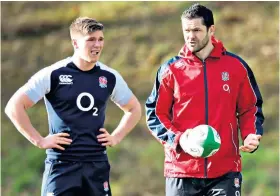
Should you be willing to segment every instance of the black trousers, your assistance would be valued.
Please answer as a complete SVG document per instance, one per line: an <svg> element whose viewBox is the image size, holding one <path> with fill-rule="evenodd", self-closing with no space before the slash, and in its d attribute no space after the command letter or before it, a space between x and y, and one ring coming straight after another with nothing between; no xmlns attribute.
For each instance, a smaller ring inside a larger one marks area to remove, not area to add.
<svg viewBox="0 0 280 196"><path fill-rule="evenodd" d="M111 191L109 181L110 166L107 161L97 162L75 162L54 160L50 160L46 159L45 164L45 171L43 177L42 187L41 192L41 196L111 196Z"/></svg>
<svg viewBox="0 0 280 196"><path fill-rule="evenodd" d="M166 196L241 196L241 190L242 176L240 172L230 172L218 178L181 178L166 178Z"/></svg>

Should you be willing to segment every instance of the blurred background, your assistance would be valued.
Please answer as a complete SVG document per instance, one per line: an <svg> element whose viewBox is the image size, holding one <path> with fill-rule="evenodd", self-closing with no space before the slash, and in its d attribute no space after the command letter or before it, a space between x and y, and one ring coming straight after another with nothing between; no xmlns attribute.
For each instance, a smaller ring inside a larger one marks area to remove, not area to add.
<svg viewBox="0 0 280 196"><path fill-rule="evenodd" d="M1 188L3 196L40 196L41 179L44 168L45 151L37 148L27 141L15 128L3 112L8 100L16 90L26 82L37 71L59 60L72 55L73 51L69 36L68 28L73 19L79 16L87 16L95 18L105 25L105 46L100 61L119 71L141 102L144 112L144 104L152 89L156 72L161 63L176 55L184 43L181 27L180 18L182 12L194 2L1 2L1 65L2 90L1 95L1 152L2 158L1 167ZM258 82L264 101L263 111L266 118L264 126L265 135L257 152L253 154L242 154L243 166L243 196L275 196L279 194L279 109L279 2L203 2L202 4L209 7L214 13L216 29L216 37L223 42L228 51L238 54L250 65ZM163 148L149 133L145 123L145 116L143 115L141 121L133 131L116 147L107 149L112 167L111 174L111 187L115 196L164 196L165 180L163 176ZM44 137L48 132L47 117L43 100L28 111L34 126ZM106 129L113 130L121 119L122 113L115 105L110 102L107 110Z"/></svg>

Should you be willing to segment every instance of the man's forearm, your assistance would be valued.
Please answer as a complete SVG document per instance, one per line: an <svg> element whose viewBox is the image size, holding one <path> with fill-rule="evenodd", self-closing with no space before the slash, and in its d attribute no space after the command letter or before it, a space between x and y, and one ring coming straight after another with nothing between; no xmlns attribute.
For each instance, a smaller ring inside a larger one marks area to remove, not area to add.
<svg viewBox="0 0 280 196"><path fill-rule="evenodd" d="M42 137L38 132L32 125L28 116L25 110L24 106L22 106L18 103L12 102L13 103L9 102L5 109L5 112L12 122L19 132L27 138L30 142L36 146L38 146L39 141L43 138Z"/></svg>
<svg viewBox="0 0 280 196"><path fill-rule="evenodd" d="M126 112L125 113L116 129L113 131L112 136L113 136L117 139L117 143L118 143L133 129L140 119L141 117L141 108L140 104L136 104L130 111Z"/></svg>

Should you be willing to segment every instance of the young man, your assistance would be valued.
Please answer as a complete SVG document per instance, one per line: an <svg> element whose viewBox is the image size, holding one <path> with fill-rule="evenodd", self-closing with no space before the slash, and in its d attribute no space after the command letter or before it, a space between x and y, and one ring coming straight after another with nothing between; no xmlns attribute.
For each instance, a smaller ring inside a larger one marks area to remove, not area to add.
<svg viewBox="0 0 280 196"><path fill-rule="evenodd" d="M201 5L195 4L181 14L182 27L185 43L178 56L173 57L159 68L153 90L146 102L146 109L147 125L154 136L164 145L165 151L166 196L219 196L223 195L232 196L240 196L242 178L241 173L241 162L239 150L246 152L252 152L257 149L263 130L262 126L264 119L262 112L262 98L253 74L246 62L239 57L229 52L224 48L222 43L213 37L215 29L212 11ZM208 124L215 128L219 133L222 141L220 149L216 154L208 158L196 158L182 151L179 142L181 136L184 132L202 124ZM239 149L238 130L240 130L244 144Z"/></svg>
<svg viewBox="0 0 280 196"><path fill-rule="evenodd" d="M37 73L22 87L12 96L7 105L5 111L18 130L33 144L39 148L46 149L47 155L41 193L42 196L72 196L76 195L99 196L109 196L111 193L109 182L109 174L110 168L106 152L106 146L114 146L120 142L132 129L140 119L141 113L141 109L140 104L118 72L98 61L104 45L103 25L93 19L85 17L81 17L76 19L70 26L70 33L74 50L74 55L41 70ZM43 96L47 108L49 123L49 128L50 134L46 137L42 137L39 133L32 125L25 111L39 101ZM114 131L110 134L104 127L106 103L110 97L124 112L124 116Z"/></svg>

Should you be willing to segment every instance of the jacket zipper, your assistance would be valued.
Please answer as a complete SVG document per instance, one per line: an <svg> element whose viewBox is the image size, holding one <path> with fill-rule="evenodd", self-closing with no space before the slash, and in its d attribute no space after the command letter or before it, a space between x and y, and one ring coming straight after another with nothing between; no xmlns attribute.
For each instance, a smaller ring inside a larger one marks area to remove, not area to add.
<svg viewBox="0 0 280 196"><path fill-rule="evenodd" d="M206 59L201 62L203 62L204 78L204 82L205 98L205 124L208 125L208 90L206 69L206 63L205 61ZM207 170L208 160L206 157L204 160L204 178L207 178Z"/></svg>

